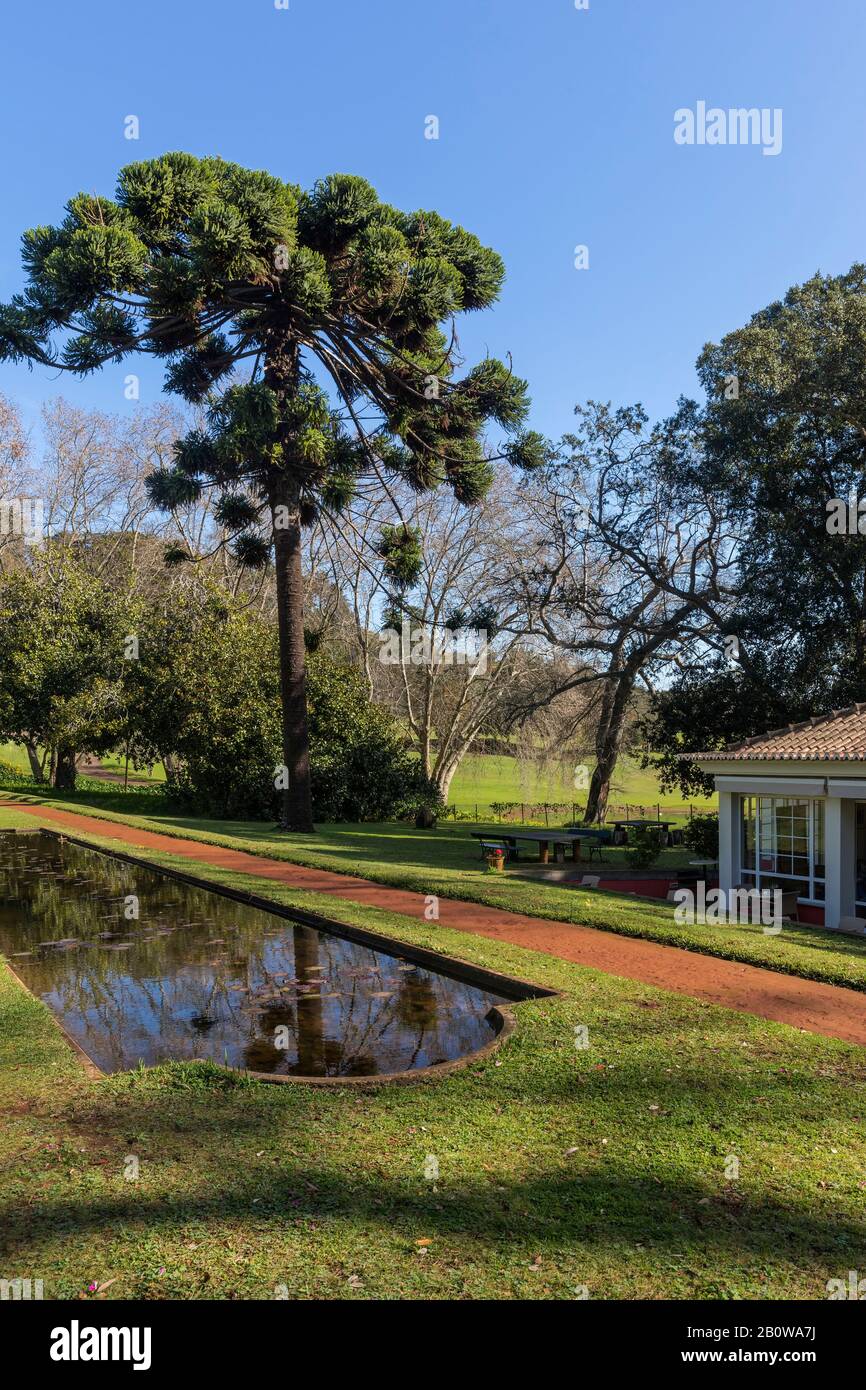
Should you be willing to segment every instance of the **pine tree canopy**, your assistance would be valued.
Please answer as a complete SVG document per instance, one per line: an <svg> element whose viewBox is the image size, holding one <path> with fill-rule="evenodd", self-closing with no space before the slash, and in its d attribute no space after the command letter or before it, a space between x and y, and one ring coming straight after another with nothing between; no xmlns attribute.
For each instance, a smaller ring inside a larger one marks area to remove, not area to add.
<svg viewBox="0 0 866 1390"><path fill-rule="evenodd" d="M432 212L403 213L381 201L363 178L333 174L306 192L273 176L217 159L172 153L122 169L114 200L82 193L70 200L60 226L34 228L23 237L24 291L0 309L0 358L40 363L83 375L136 351L166 359L166 388L204 409L204 426L177 442L173 467L151 476L152 499L164 508L195 500L207 486L219 494L217 517L234 537L237 557L249 565L267 563L270 542L257 527L262 510L273 501L275 476L286 479L302 522L347 506L363 479L402 478L421 491L446 483L462 502L476 502L490 485L497 458L527 470L544 461L545 441L524 427L528 409L526 385L502 362L488 358L462 375L454 322L457 313L488 308L498 297L505 273L500 257L471 234ZM501 453L493 455L483 438L490 423L508 436ZM390 536L390 557L395 565L398 537Z"/></svg>

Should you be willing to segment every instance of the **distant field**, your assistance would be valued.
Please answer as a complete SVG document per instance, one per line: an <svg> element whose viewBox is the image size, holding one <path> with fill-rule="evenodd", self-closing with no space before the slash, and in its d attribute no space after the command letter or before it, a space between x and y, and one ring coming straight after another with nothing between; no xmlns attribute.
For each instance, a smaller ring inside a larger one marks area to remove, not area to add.
<svg viewBox="0 0 866 1390"><path fill-rule="evenodd" d="M495 802L552 803L585 803L587 790L574 787L574 769L569 765L538 767L516 758L496 755L469 756L461 766L451 786L449 804L462 811L473 811L475 806L488 807ZM618 768L610 799L612 805L676 808L681 810L688 805L679 792L663 793L651 771L641 769L636 758L624 758ZM697 809L713 809L712 800L693 798L691 803Z"/></svg>
<svg viewBox="0 0 866 1390"><path fill-rule="evenodd" d="M534 765L520 759L503 755L473 755L464 760L451 786L449 804L462 812L474 812L477 804L482 819L488 819L493 803L512 802L524 803L527 807L544 803L585 804L587 790L573 787L574 770L571 765ZM621 761L610 798L611 808L618 811L621 806L655 808L659 804L671 814L687 814L688 805L679 793L662 793L652 772L639 768L637 759L628 757ZM0 759L25 772L30 771L27 756L23 747L9 743L0 745ZM103 767L117 773L123 773L123 757L108 754L101 759ZM696 810L715 809L712 800L695 798L690 802ZM164 782L163 765L158 764L150 773L150 781ZM143 779L148 775L130 768L130 778Z"/></svg>
<svg viewBox="0 0 866 1390"><path fill-rule="evenodd" d="M153 769L137 771L130 761L129 770L130 778L160 783L165 781L165 772L161 762L154 765ZM124 771L125 761L124 756L117 754L106 754L101 759L102 767L122 775Z"/></svg>
<svg viewBox="0 0 866 1390"><path fill-rule="evenodd" d="M29 763L25 749L12 743L0 744L0 760L10 764L20 771L29 773Z"/></svg>
<svg viewBox="0 0 866 1390"><path fill-rule="evenodd" d="M22 746L11 743L0 744L0 760L11 764L19 770L25 772L29 772L29 763L26 752ZM155 766L148 777L147 772L137 772L130 763L129 774L131 778L142 779L158 782L165 781L164 770L161 763ZM110 754L101 758L102 766L111 771L123 774L124 768L124 759L122 755Z"/></svg>

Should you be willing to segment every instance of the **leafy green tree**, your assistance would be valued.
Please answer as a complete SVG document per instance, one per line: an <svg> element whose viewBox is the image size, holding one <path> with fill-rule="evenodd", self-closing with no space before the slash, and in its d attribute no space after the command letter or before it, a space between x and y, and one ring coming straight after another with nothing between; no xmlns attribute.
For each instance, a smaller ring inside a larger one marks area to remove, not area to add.
<svg viewBox="0 0 866 1390"><path fill-rule="evenodd" d="M426 773L416 753L407 747L404 733L397 721L384 709L370 702L358 669L318 653L310 662L310 710L314 808L318 819L331 821L388 820L424 809L433 813L442 800L439 789Z"/></svg>
<svg viewBox="0 0 866 1390"><path fill-rule="evenodd" d="M741 537L735 602L717 639L725 658L704 654L656 696L645 734L647 746L660 754L667 785L678 785L687 794L704 789L707 779L677 754L714 747L862 700L866 683L866 507L858 513L858 500L866 498L866 266L856 265L840 276L815 275L701 353L697 368L706 393L706 403L683 402L679 417L701 432L702 448L688 461L695 481L718 496L740 522ZM832 523L840 505L854 497L854 527L840 530Z"/></svg>
<svg viewBox="0 0 866 1390"><path fill-rule="evenodd" d="M748 672L733 662L709 652L680 671L668 686L654 691L648 708L638 725L643 748L642 767L652 767L665 790L678 789L685 798L712 796L715 780L683 755L690 752L714 750L772 728L778 728L791 720L791 687L779 664L772 665L772 650L758 652L754 641L750 646L750 664Z"/></svg>
<svg viewBox="0 0 866 1390"><path fill-rule="evenodd" d="M521 432L528 411L525 384L500 362L488 358L462 376L453 319L459 312L483 309L496 301L503 278L502 260L470 233L431 212L403 213L381 202L373 188L358 176L331 175L306 192L271 175L215 159L172 153L122 169L114 199L82 193L71 199L61 225L35 228L24 235L25 290L0 310L0 356L84 374L141 350L167 360L167 388L207 408L206 425L178 442L174 463L151 478L152 497L162 507L197 499L206 487L219 495L218 518L232 535L235 554L252 567L276 560L283 760L290 771L281 814L287 828L312 830L304 649L301 527L322 513L337 515L363 483L381 488L398 476L422 491L445 483L467 504L482 496L492 480L495 457L532 467L544 453L539 436ZM412 559L412 537L391 536L387 555L396 572L405 575ZM512 436L500 455L490 456L481 439L490 421Z"/></svg>
<svg viewBox="0 0 866 1390"><path fill-rule="evenodd" d="M201 607L191 597L179 611L166 609L156 627L161 639L144 677L141 719L155 745L159 744L163 758L169 753L173 770L169 791L177 801L201 814L235 818L275 816L279 804L274 780L280 753L280 705L278 672L273 631L237 606L223 602L215 595Z"/></svg>
<svg viewBox="0 0 866 1390"><path fill-rule="evenodd" d="M793 698L844 700L861 697L866 666L866 615L863 600L866 571L866 529L839 535L828 525L830 500L866 496L866 267L858 265L839 277L817 275L754 316L749 324L705 349L697 366L708 398L704 414L704 469L749 522L742 550L741 585L748 628L741 643L746 663L753 638L774 645L790 675Z"/></svg>
<svg viewBox="0 0 866 1390"><path fill-rule="evenodd" d="M0 735L34 749L39 746L52 749L52 780L58 788L73 788L76 776L76 757L79 752L103 753L117 745L125 726L127 693L136 671L129 640L135 637L138 616L135 603L122 596L82 566L67 552L49 547L26 567L0 574Z"/></svg>
<svg viewBox="0 0 866 1390"><path fill-rule="evenodd" d="M164 758L169 754L176 769L168 790L175 799L196 812L223 818L264 818L278 814L280 797L275 774L280 752L281 730L276 638L272 628L217 593L179 595L146 625L147 641L142 644L138 715L142 739ZM424 804L435 805L437 796L390 714L369 702L358 670L317 652L308 664L309 716L313 807L316 820L388 819Z"/></svg>

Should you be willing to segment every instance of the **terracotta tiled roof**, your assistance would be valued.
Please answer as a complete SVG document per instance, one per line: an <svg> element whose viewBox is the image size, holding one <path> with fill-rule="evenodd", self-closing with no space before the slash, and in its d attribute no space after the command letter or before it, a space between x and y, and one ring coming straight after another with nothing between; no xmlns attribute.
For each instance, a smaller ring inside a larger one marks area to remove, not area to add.
<svg viewBox="0 0 866 1390"><path fill-rule="evenodd" d="M866 760L866 703L859 703L846 709L765 733L723 749L686 755L692 760L705 761L791 760L798 761L829 760L833 761Z"/></svg>

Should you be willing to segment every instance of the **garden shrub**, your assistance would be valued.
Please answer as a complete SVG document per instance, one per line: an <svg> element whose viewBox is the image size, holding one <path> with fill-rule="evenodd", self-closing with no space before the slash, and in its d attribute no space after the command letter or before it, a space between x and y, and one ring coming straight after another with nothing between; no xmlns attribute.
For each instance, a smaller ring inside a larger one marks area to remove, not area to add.
<svg viewBox="0 0 866 1390"><path fill-rule="evenodd" d="M719 829L717 813L708 813L694 816L683 830L683 842L701 858L717 859L719 851Z"/></svg>
<svg viewBox="0 0 866 1390"><path fill-rule="evenodd" d="M310 725L313 805L315 818L324 821L384 820L413 815L420 807L438 808L438 795L423 772L416 755L406 747L400 727L387 712L370 701L357 669L329 658L315 657L309 663L308 698Z"/></svg>
<svg viewBox="0 0 866 1390"><path fill-rule="evenodd" d="M0 760L0 785L20 786L25 785L36 785L31 774L22 770L6 760Z"/></svg>
<svg viewBox="0 0 866 1390"><path fill-rule="evenodd" d="M318 654L309 657L307 682L314 819L321 821L385 820L412 815L421 806L437 807L439 801L416 756L406 748L400 727L387 712L370 702L356 668ZM224 682L216 681L212 700L205 699L193 735L178 740L182 761L170 793L185 808L223 819L277 819L281 800L274 783L276 769L282 761L277 690L269 687L275 663L255 661L251 652L251 665L246 667L243 688L227 689Z"/></svg>
<svg viewBox="0 0 866 1390"><path fill-rule="evenodd" d="M650 825L643 825L633 829L631 833L631 842L626 855L629 864L632 868L639 869L649 868L657 859L662 847L660 828Z"/></svg>

